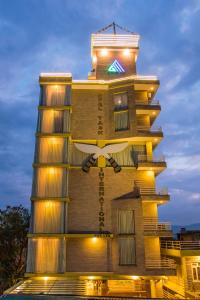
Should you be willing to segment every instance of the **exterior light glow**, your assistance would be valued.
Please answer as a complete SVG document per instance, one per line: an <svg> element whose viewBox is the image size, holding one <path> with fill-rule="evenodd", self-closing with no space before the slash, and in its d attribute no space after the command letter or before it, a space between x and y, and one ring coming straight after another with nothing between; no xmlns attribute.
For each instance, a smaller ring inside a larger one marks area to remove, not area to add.
<svg viewBox="0 0 200 300"><path fill-rule="evenodd" d="M107 56L108 52L109 51L105 48L103 49L102 49L100 53L101 53L101 56Z"/></svg>
<svg viewBox="0 0 200 300"><path fill-rule="evenodd" d="M97 237L93 237L92 240L94 242L98 241L97 240Z"/></svg>
<svg viewBox="0 0 200 300"><path fill-rule="evenodd" d="M50 174L53 175L55 174L55 169L54 168L50 168L49 171Z"/></svg>
<svg viewBox="0 0 200 300"><path fill-rule="evenodd" d="M44 279L46 282L49 278L50 277L44 277Z"/></svg>
<svg viewBox="0 0 200 300"><path fill-rule="evenodd" d="M130 49L125 49L123 52L124 56L130 56Z"/></svg>
<svg viewBox="0 0 200 300"><path fill-rule="evenodd" d="M134 280L138 280L139 278L139 276L135 276L135 275L130 277Z"/></svg>
<svg viewBox="0 0 200 300"><path fill-rule="evenodd" d="M46 207L52 207L52 202L50 201L48 201L45 203Z"/></svg>
<svg viewBox="0 0 200 300"><path fill-rule="evenodd" d="M151 87L150 90L153 91L154 89L154 87Z"/></svg>
<svg viewBox="0 0 200 300"><path fill-rule="evenodd" d="M94 55L92 59L94 64L95 63L97 62L97 57L95 56Z"/></svg>
<svg viewBox="0 0 200 300"><path fill-rule="evenodd" d="M57 143L57 139L55 138L51 138L50 140L52 144L56 144Z"/></svg>
<svg viewBox="0 0 200 300"><path fill-rule="evenodd" d="M154 141L157 142L158 140L158 138L154 138Z"/></svg>
<svg viewBox="0 0 200 300"><path fill-rule="evenodd" d="M96 278L93 276L88 276L89 281L90 280L94 280Z"/></svg>
<svg viewBox="0 0 200 300"><path fill-rule="evenodd" d="M154 111L153 110L152 115L155 115L157 113Z"/></svg>
<svg viewBox="0 0 200 300"><path fill-rule="evenodd" d="M153 176L154 174L155 173L151 170L149 171L147 171L147 175L149 176Z"/></svg>

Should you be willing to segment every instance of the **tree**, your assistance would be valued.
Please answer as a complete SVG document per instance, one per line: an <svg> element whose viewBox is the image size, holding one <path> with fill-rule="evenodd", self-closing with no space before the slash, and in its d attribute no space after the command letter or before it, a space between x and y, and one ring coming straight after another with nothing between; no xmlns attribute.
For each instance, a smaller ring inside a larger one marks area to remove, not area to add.
<svg viewBox="0 0 200 300"><path fill-rule="evenodd" d="M26 253L27 245L27 236L29 224L30 217L28 209L21 206L15 207L7 206L5 210L0 210L0 294L6 289L16 283L23 274L25 270Z"/></svg>

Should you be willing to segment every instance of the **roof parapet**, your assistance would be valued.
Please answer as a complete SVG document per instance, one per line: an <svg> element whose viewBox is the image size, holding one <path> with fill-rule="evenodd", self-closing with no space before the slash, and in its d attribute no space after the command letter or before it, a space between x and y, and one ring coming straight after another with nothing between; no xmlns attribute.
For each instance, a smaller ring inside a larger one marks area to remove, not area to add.
<svg viewBox="0 0 200 300"><path fill-rule="evenodd" d="M138 48L140 36L137 34L102 34L96 33L98 34L92 34L91 43L91 47L92 49L98 47L113 47L120 48L124 47L131 48Z"/></svg>

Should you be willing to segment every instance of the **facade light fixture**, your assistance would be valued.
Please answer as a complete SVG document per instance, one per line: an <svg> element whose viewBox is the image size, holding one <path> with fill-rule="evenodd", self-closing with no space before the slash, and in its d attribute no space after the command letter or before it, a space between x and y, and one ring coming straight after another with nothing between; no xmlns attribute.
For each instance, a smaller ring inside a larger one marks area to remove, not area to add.
<svg viewBox="0 0 200 300"><path fill-rule="evenodd" d="M103 56L107 56L108 52L109 51L105 48L103 48L100 53L102 57Z"/></svg>
<svg viewBox="0 0 200 300"><path fill-rule="evenodd" d="M130 56L130 49L125 49L123 52L124 56Z"/></svg>
<svg viewBox="0 0 200 300"><path fill-rule="evenodd" d="M138 276L134 275L130 277L132 278L131 279L135 280L139 280L141 278Z"/></svg>
<svg viewBox="0 0 200 300"><path fill-rule="evenodd" d="M97 62L97 58L95 54L92 58L93 63L96 63Z"/></svg>

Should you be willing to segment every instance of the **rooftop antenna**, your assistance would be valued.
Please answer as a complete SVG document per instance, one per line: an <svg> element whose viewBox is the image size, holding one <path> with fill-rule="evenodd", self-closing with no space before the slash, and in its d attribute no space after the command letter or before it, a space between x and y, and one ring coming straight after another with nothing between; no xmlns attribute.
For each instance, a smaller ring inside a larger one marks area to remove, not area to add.
<svg viewBox="0 0 200 300"><path fill-rule="evenodd" d="M126 32L130 34L137 34L135 33L130 31L126 28L123 27L119 25L114 22L110 24L96 32L96 33L100 33L106 31L110 28L112 27L114 36L116 33L116 28L121 29L121 30Z"/></svg>
<svg viewBox="0 0 200 300"><path fill-rule="evenodd" d="M114 26L116 26L115 22L111 23L113 24L113 33L116 34L116 27Z"/></svg>

